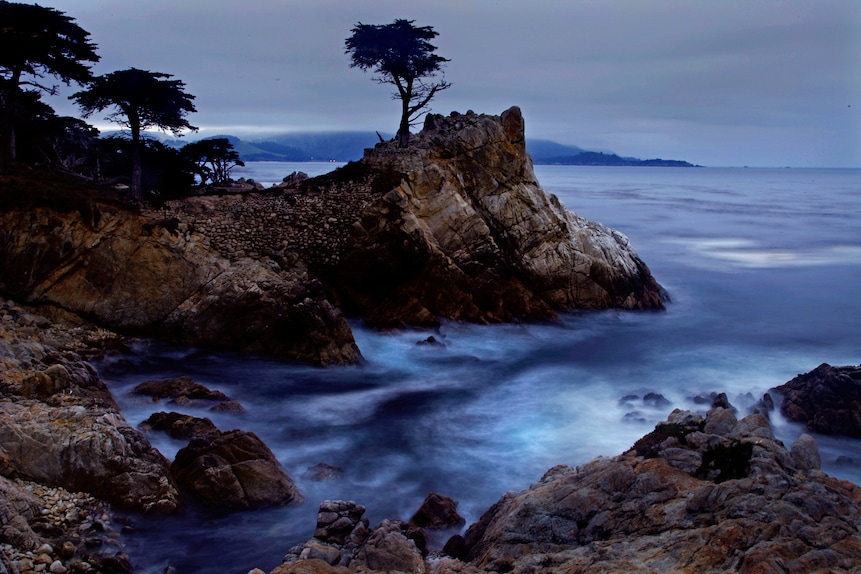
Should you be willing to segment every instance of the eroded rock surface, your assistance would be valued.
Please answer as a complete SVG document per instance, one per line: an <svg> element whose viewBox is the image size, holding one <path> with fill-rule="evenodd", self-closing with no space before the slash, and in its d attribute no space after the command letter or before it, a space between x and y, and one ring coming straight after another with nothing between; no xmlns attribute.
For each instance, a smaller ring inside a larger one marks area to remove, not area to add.
<svg viewBox="0 0 861 574"><path fill-rule="evenodd" d="M179 504L179 496L168 476L168 461L153 448L144 436L125 421L107 389L92 367L73 350L77 344L68 332L52 328L50 322L9 302L2 301L0 308L0 474L10 478L20 478L77 492L84 491L120 507L158 513L171 513ZM31 330L27 325L40 326Z"/></svg>
<svg viewBox="0 0 861 574"><path fill-rule="evenodd" d="M824 434L839 435L861 438L861 366L834 366L824 363L811 372L799 375L785 384L772 389L782 396L780 411L790 421L805 423L808 430Z"/></svg>
<svg viewBox="0 0 861 574"><path fill-rule="evenodd" d="M715 408L706 419L678 410L635 445L634 449L616 458L601 458L579 468L555 467L525 492L507 494L466 532L466 560L480 569L500 571L657 572L661 571L722 572L808 572L820 569L849 573L861 563L861 491L856 485L830 477L814 468L817 453L806 436L795 457L774 438L767 418L757 413L736 421L728 409Z"/></svg>
<svg viewBox="0 0 861 574"><path fill-rule="evenodd" d="M184 344L217 347L276 354L320 364L355 363L360 357L347 322L326 298L319 283L308 277L301 264L285 270L276 264L247 258L229 261L207 247L198 236L174 218L160 219L106 204L92 204L71 211L36 205L0 211L0 265L5 270L0 276L0 290L22 302L50 304L70 310L101 325L123 333L150 336Z"/></svg>
<svg viewBox="0 0 861 574"><path fill-rule="evenodd" d="M375 325L390 326L400 323L433 324L438 317L484 322L508 321L517 318L547 318L560 309L589 308L663 309L665 294L623 234L570 212L540 187L525 149L524 123L520 110L514 107L497 116L470 113L428 117L423 131L415 136L405 151L392 142L368 151L362 163L376 170L376 184L383 190L382 180L391 182L380 198L363 212L354 227L354 242L341 258L340 284L345 294Z"/></svg>

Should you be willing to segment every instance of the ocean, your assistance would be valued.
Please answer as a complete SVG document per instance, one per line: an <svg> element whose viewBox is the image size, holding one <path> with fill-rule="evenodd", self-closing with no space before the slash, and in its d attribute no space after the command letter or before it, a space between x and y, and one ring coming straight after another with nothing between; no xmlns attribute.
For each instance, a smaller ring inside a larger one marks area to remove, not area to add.
<svg viewBox="0 0 861 574"><path fill-rule="evenodd" d="M293 545L312 536L319 502L328 499L353 500L365 506L373 527L385 518L408 519L431 490L455 498L469 525L507 491L524 489L555 464L580 465L596 457L622 453L676 408L704 411L703 396L723 391L743 415L767 390L825 362L835 365L861 364L861 170L535 166L542 188L558 196L567 208L623 232L673 299L665 312L569 312L554 322L484 326L444 323L437 333L407 330L382 334L351 321L365 365L320 369L272 359L143 343L126 356L110 358L97 366L134 426L154 412L170 408L128 394L142 380L187 375L238 400L248 409L244 416L186 410L210 418L223 430L239 428L256 432L271 448L307 498L301 506L218 516L189 508L183 516L162 520L135 519L135 529L123 539L139 572L162 572L168 564L183 572L244 574L254 566L270 570ZM861 484L861 441L817 436L826 472ZM289 164L251 163L234 173L269 185L296 170L316 176L342 164ZM342 477L318 483L307 476L307 468L322 462L343 468ZM776 434L789 445L803 430L773 415ZM153 443L170 459L183 444L155 434ZM444 346L417 346L432 333Z"/></svg>

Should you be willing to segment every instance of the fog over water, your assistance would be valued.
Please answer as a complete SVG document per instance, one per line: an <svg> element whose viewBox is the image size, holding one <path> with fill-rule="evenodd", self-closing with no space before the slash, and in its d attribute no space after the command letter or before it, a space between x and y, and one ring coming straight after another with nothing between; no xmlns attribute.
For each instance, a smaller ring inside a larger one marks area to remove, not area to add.
<svg viewBox="0 0 861 574"><path fill-rule="evenodd" d="M154 522L136 518L136 531L125 538L134 562L145 572L161 572L168 563L183 572L246 572L254 566L271 570L291 546L313 535L318 504L324 499L349 499L365 505L373 527L383 518L408 519L430 490L453 496L470 524L506 491L523 489L556 464L580 465L597 456L619 454L676 408L707 410L695 397L725 391L742 416L765 391L825 362L835 365L861 364L861 192L861 170L725 169L535 166L542 188L559 196L566 208L624 232L673 300L666 312L571 312L550 323L483 326L445 323L437 333L408 330L381 335L352 322L365 365L320 369L276 360L143 343L131 355L106 361L98 367L134 426L154 412L172 407L129 395L130 388L146 379L187 375L240 401L248 411L241 416L186 409L189 413L212 418L221 430L240 428L256 432L272 449L308 499L302 506L217 517L190 510L182 517ZM861 441L818 437L825 471L861 483ZM295 169L318 174L329 164L249 164L244 175L265 182L278 181ZM322 461L345 469L342 478L314 483L305 470ZM774 416L778 437L789 444L802 430ZM182 444L156 433L149 438L170 459ZM415 345L432 333L444 346ZM853 461L837 463L840 454Z"/></svg>

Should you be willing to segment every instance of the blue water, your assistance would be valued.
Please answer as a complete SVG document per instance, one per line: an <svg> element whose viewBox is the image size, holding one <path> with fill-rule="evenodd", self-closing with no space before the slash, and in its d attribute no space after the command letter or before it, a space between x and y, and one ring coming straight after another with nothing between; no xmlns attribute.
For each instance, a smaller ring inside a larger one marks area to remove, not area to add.
<svg viewBox="0 0 861 574"><path fill-rule="evenodd" d="M192 409L185 411L211 417L221 429L242 428L256 432L272 449L308 499L302 506L215 517L189 510L184 517L162 521L137 520L137 531L125 539L135 563L145 572L161 572L168 563L185 572L244 573L255 566L271 570L291 546L312 536L318 504L325 499L350 499L366 506L373 526L384 518L408 519L430 490L453 496L470 523L507 491L523 489L555 464L579 465L597 456L619 454L676 408L704 409L695 396L724 391L743 414L767 390L825 362L835 365L861 364L861 170L627 168L535 166L539 182L570 209L624 232L673 299L665 313L575 312L547 324L480 326L446 323L435 335L445 346L416 346L430 333L414 331L379 334L353 322L356 339L367 362L361 366L320 369L269 359L143 344L129 356L99 366L133 425L165 406L129 396L130 387L148 378L187 375L244 403L247 415L220 415ZM825 471L861 483L861 441L819 437ZM296 169L320 174L327 164L266 164L246 166L256 181L275 182ZM317 483L303 474L320 461L344 468L343 478ZM802 430L775 417L777 434L789 444ZM170 458L183 445L154 434L152 442ZM659 393L667 400L658 404L623 396ZM850 456L855 462L836 464L838 455Z"/></svg>

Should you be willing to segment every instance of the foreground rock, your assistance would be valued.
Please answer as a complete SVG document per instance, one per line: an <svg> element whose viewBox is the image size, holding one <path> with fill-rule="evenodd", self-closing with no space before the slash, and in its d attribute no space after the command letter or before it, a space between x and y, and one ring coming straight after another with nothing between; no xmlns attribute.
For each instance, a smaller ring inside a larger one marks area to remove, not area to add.
<svg viewBox="0 0 861 574"><path fill-rule="evenodd" d="M179 495L168 475L168 463L139 432L129 426L118 411L111 394L82 355L96 355L122 343L116 336L87 324L60 324L8 301L0 300L0 544L0 572L84 572L131 572L131 564L118 539L121 527L115 523L111 506L157 514L170 513L179 506Z"/></svg>
<svg viewBox="0 0 861 574"><path fill-rule="evenodd" d="M81 198L81 204L68 210L58 203L46 206L20 201L0 211L0 269L0 291L20 301L48 304L69 310L111 329L129 334L150 336L180 343L276 354L320 364L355 363L360 357L347 321L325 297L321 285L310 278L300 265L284 270L277 265L249 259L226 260L205 245L201 237L176 220L144 216L120 206Z"/></svg>
<svg viewBox="0 0 861 574"><path fill-rule="evenodd" d="M861 366L849 366L835 367L824 363L811 372L800 375L773 390L783 396L780 411L788 420L806 424L808 430L824 434L839 435L861 438Z"/></svg>
<svg viewBox="0 0 861 574"><path fill-rule="evenodd" d="M201 435L193 435L189 445L179 450L170 468L172 474L180 485L189 490L199 504L216 509L231 511L302 502L303 498L292 479L288 476L269 448L254 433L238 430L223 432L216 429Z"/></svg>
<svg viewBox="0 0 861 574"><path fill-rule="evenodd" d="M142 434L126 423L107 389L92 367L65 344L74 344L72 335L51 327L50 322L9 302L0 304L0 448L0 475L89 493L116 506L156 513L171 513L179 504L178 493L168 477L168 462L150 444ZM37 330L27 325L40 325Z"/></svg>
<svg viewBox="0 0 861 574"><path fill-rule="evenodd" d="M818 449L812 437L803 434L789 450L774 437L767 417L757 413L738 420L730 408L714 407L706 417L679 409L621 456L597 459L576 469L561 465L550 469L540 481L522 492L506 494L461 536L454 536L444 547L448 556L423 550L421 534L410 534L409 525L388 520L371 530L358 518L365 509L346 502L324 503L314 538L292 550L273 574L393 572L444 574L496 572L533 573L583 572L598 573L634 572L761 573L857 572L861 558L861 488L818 471ZM340 525L337 539L328 537L332 522Z"/></svg>
<svg viewBox="0 0 861 574"><path fill-rule="evenodd" d="M375 325L392 326L402 323L434 324L437 317L484 322L508 321L519 318L548 318L560 309L585 308L663 309L665 294L623 234L568 212L555 197L544 192L536 180L530 158L525 150L524 120L516 106L497 116L478 114L428 115L424 130L411 140L411 147L403 151L392 142L368 151L362 163L372 169L375 186L382 192L380 198L363 212L354 227L353 241L340 259L339 287L343 296Z"/></svg>

